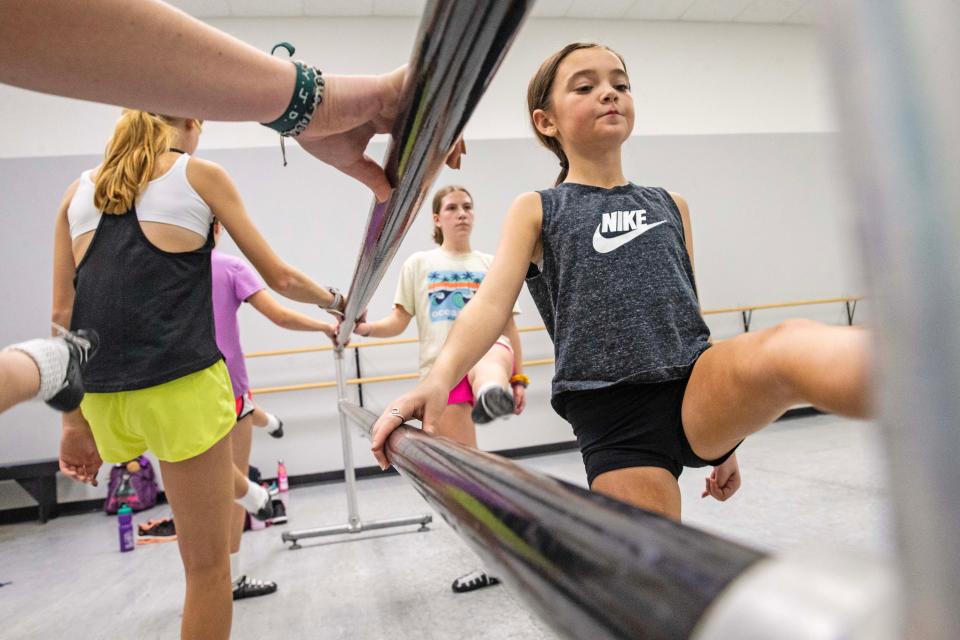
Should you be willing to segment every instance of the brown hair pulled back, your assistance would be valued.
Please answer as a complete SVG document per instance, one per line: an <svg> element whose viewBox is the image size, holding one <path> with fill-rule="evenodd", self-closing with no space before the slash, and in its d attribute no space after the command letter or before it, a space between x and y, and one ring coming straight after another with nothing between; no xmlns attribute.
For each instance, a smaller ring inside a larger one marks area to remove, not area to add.
<svg viewBox="0 0 960 640"><path fill-rule="evenodd" d="M560 162L561 170L559 175L555 182L555 186L563 182L568 174L569 162L559 140L553 137L543 135L533 123L533 114L535 110L548 110L551 105L551 95L558 68L565 58L575 51L583 49L598 48L603 48L618 56L626 71L626 66L622 56L608 47L594 43L575 42L567 45L546 59L531 80L528 86L527 99L528 111L535 134L539 141L557 156Z"/></svg>
<svg viewBox="0 0 960 640"><path fill-rule="evenodd" d="M465 187L457 185L449 185L441 188L435 193L432 202L432 214L439 215L442 205L443 198L454 192L462 192L468 195L472 203L473 197ZM433 239L436 244L442 245L444 237L442 231L438 226L434 225L433 232Z"/></svg>

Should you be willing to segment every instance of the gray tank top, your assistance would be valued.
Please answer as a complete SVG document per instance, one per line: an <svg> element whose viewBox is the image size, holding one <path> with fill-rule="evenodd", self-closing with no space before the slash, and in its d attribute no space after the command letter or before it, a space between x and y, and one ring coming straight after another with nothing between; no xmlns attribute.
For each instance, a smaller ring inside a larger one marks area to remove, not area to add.
<svg viewBox="0 0 960 640"><path fill-rule="evenodd" d="M597 389L623 382L662 382L687 376L697 358L708 346L709 330L701 315L692 269L684 240L683 223L673 198L664 189L627 185L610 189L567 183L540 192L543 211L542 233L543 263L539 268L531 265L526 282L554 343L556 362L552 390L554 407L563 415L561 396L564 392Z"/></svg>

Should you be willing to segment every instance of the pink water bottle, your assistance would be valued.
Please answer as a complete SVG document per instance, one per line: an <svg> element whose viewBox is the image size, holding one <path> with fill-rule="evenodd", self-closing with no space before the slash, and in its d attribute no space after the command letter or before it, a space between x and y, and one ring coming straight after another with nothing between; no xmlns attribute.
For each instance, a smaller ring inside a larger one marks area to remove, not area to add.
<svg viewBox="0 0 960 640"><path fill-rule="evenodd" d="M277 475L277 481L279 492L287 492L289 489L288 477L285 465L282 459L278 460Z"/></svg>
<svg viewBox="0 0 960 640"><path fill-rule="evenodd" d="M127 552L135 550L135 544L132 520L132 510L129 505L125 504L118 510L118 522L119 532L120 552Z"/></svg>

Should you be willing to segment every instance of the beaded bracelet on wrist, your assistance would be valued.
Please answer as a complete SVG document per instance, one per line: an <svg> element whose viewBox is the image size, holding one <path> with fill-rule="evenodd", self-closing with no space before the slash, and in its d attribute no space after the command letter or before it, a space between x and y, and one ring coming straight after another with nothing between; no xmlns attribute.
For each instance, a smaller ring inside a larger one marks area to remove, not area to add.
<svg viewBox="0 0 960 640"><path fill-rule="evenodd" d="M530 378L523 374L515 374L510 378L510 382L511 386L517 385L521 385L525 388L529 386L530 382Z"/></svg>
<svg viewBox="0 0 960 640"><path fill-rule="evenodd" d="M325 80L320 69L298 60L292 61L296 69L296 79L294 89L290 101L283 114L272 122L262 124L278 132L281 137L281 146L284 167L286 163L284 137L296 137L308 127L318 107L322 103L325 90ZM295 51L293 45L282 41L273 47L271 54L278 48L284 48L292 56Z"/></svg>

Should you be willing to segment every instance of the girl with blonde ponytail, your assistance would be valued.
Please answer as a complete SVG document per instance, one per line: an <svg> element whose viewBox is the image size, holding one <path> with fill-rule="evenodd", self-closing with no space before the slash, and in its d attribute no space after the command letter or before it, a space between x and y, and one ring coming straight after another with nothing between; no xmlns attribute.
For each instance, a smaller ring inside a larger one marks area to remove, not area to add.
<svg viewBox="0 0 960 640"><path fill-rule="evenodd" d="M160 461L166 493L172 507L187 584L181 631L182 638L227 639L230 631L232 602L229 532L234 495L234 455L245 466L244 452L234 452L231 433L238 417L230 378L215 338L211 290L212 224L219 220L272 289L289 298L341 312L345 303L337 292L323 288L279 258L255 228L232 181L221 166L192 156L198 145L202 122L126 109L120 117L100 165L82 174L67 190L56 219L53 320L61 325L95 330L100 336L100 348L83 373L87 392L78 411L64 414L60 468L79 481L94 482L101 462L125 462L150 449Z"/></svg>
<svg viewBox="0 0 960 640"><path fill-rule="evenodd" d="M97 175L94 196L94 206L102 212L109 214L124 214L133 206L136 195L145 188L154 171L158 157L169 151L174 134L168 118L137 110L125 109L116 126L114 134L108 144L104 161Z"/></svg>

